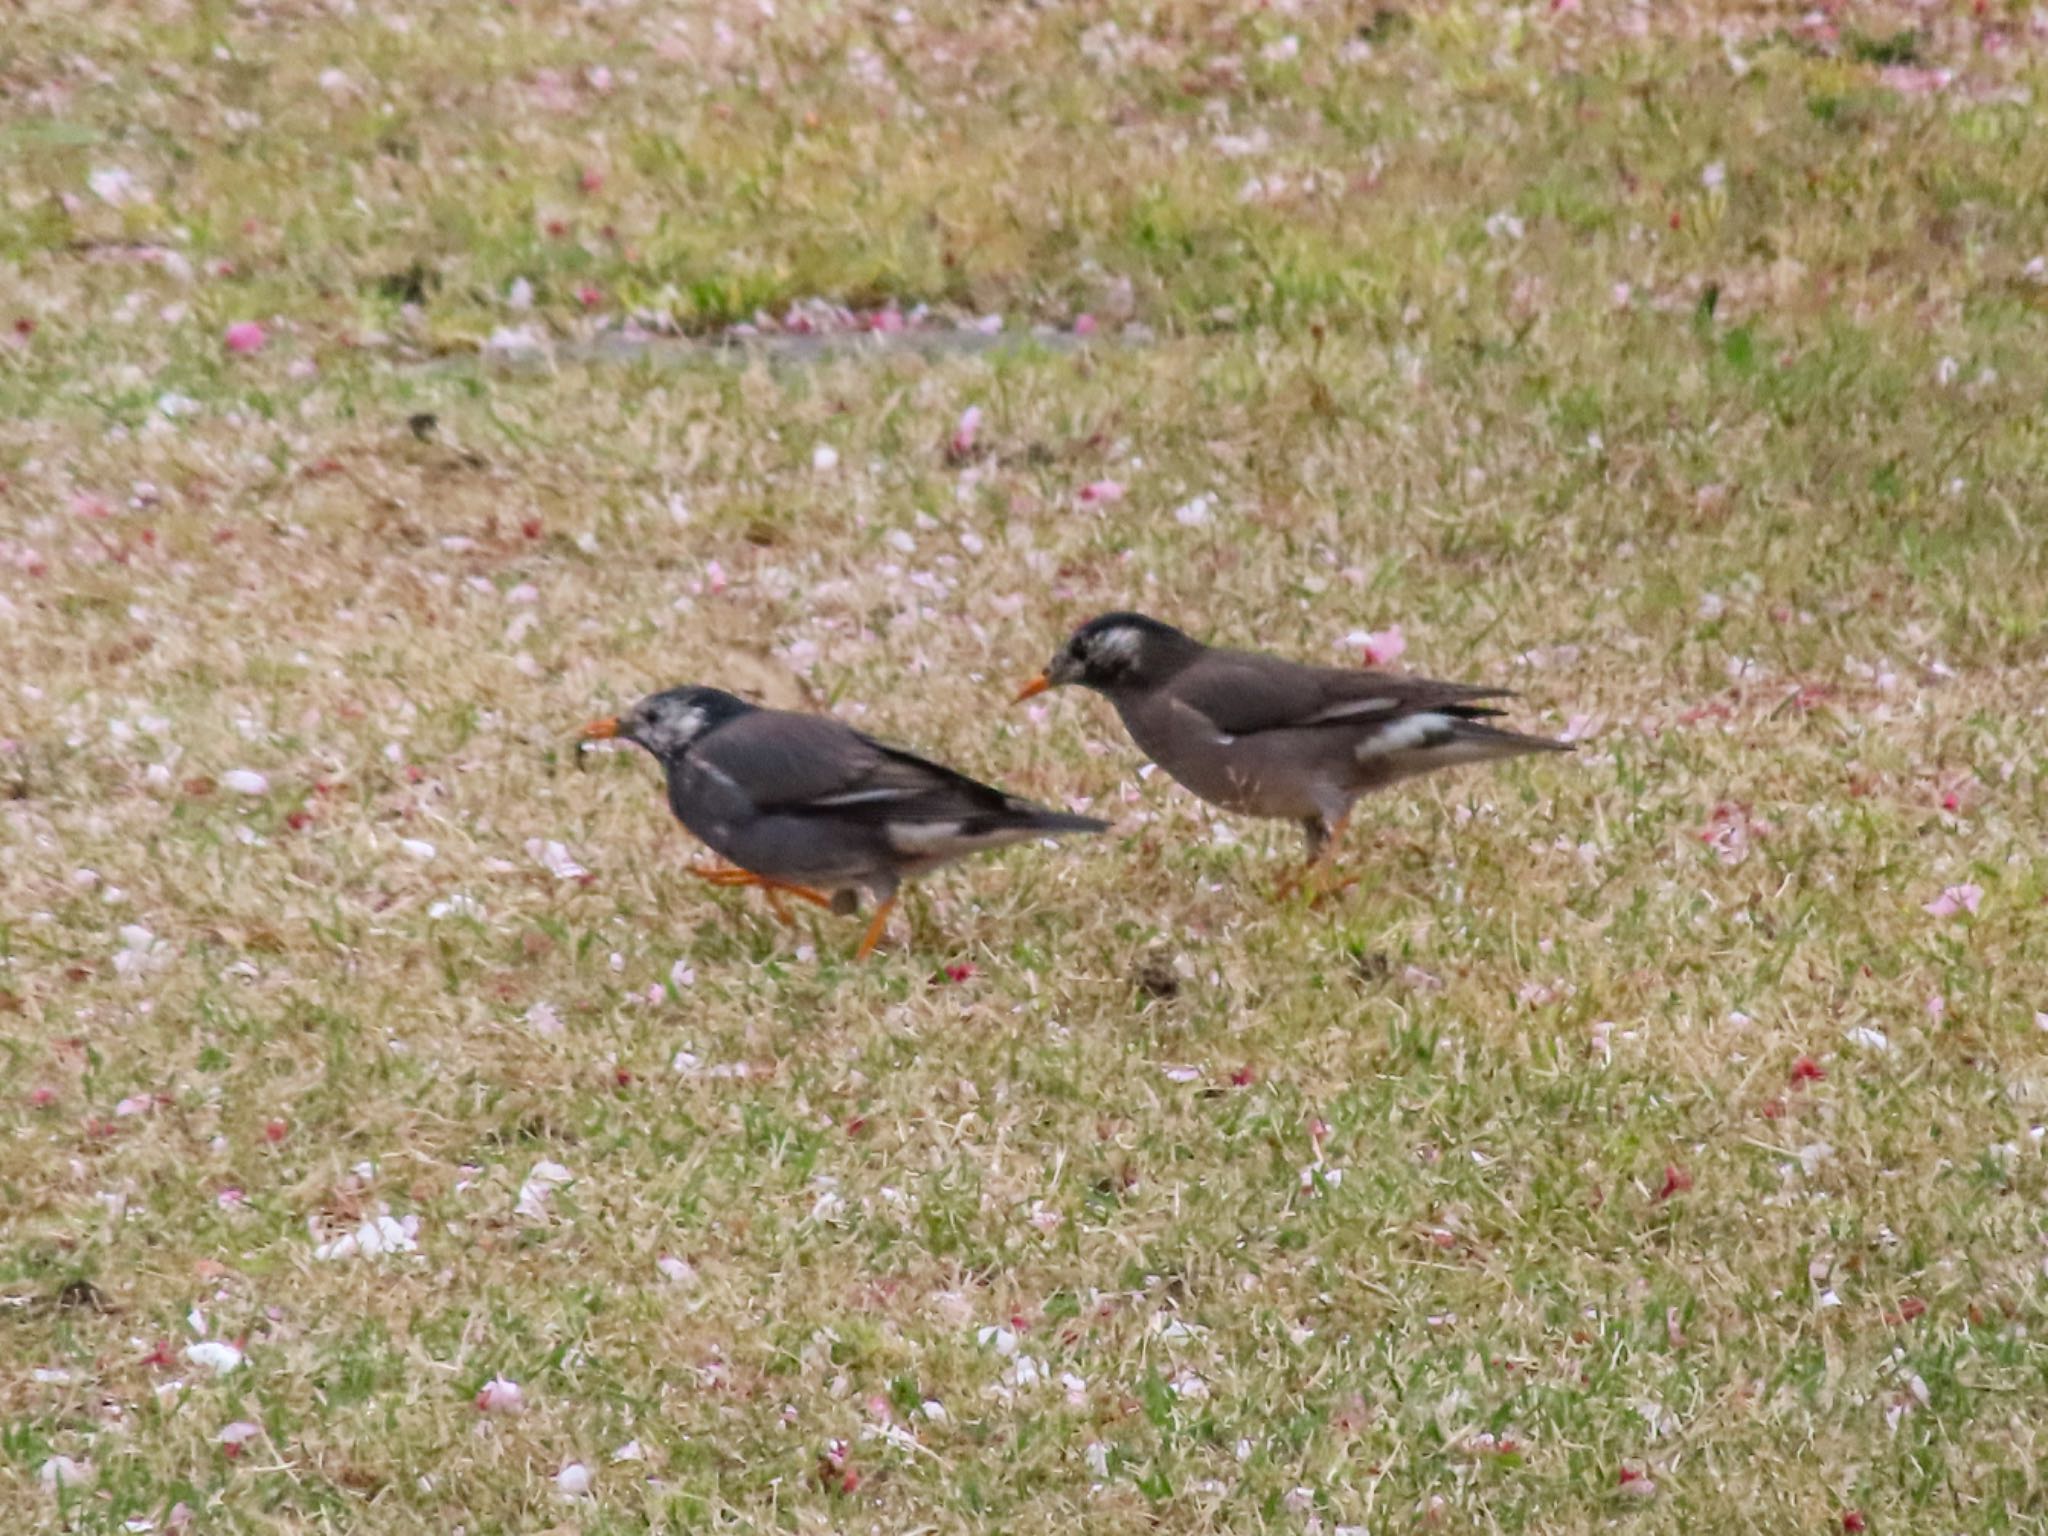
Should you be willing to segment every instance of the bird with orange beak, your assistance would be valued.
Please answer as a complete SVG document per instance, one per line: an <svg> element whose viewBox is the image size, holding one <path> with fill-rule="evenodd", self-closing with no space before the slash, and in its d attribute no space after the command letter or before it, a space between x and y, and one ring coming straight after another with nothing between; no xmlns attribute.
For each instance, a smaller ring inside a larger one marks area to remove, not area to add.
<svg viewBox="0 0 2048 1536"><path fill-rule="evenodd" d="M690 686L651 694L617 717L594 721L584 729L585 742L618 738L644 748L663 766L671 811L684 826L732 867L694 872L718 885L761 887L775 906L784 895L843 913L855 911L862 892L878 903L857 953L863 959L879 944L903 880L922 875L968 855L1035 838L1105 830L1107 822L1040 807L821 716L759 708L718 689Z"/></svg>
<svg viewBox="0 0 2048 1536"><path fill-rule="evenodd" d="M1201 798L1226 810L1294 821L1303 829L1311 876L1330 858L1355 801L1366 793L1435 769L1570 749L1566 744L1488 724L1503 711L1482 702L1509 696L1509 692L1359 668L1313 666L1266 654L1214 648L1160 621L1133 612L1104 613L1077 628L1043 671L1023 686L1017 701L1072 683L1108 698L1139 748L1170 776Z"/></svg>

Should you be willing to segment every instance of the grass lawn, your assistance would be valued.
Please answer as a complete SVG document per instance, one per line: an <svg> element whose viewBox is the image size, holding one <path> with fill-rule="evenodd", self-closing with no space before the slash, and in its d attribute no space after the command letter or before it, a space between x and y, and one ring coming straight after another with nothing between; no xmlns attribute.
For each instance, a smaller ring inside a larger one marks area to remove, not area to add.
<svg viewBox="0 0 2048 1536"><path fill-rule="evenodd" d="M2048 1382L2048 554L2048 23L2023 4L1042 4L17 0L0 29L0 1526L89 1532L1984 1531L2041 1530ZM1580 750L1426 781L1363 804L1346 846L1352 889L1320 907L1272 899L1298 833L1215 814L1142 765L1099 699L1006 700L1079 618L1126 606L1226 641L1334 661L1399 627L1404 667L1522 690L1515 721ZM644 756L570 751L582 721L686 680L825 711L1051 803L1115 818L1111 834L970 862L924 884L874 961L852 962L860 923L704 887Z"/></svg>

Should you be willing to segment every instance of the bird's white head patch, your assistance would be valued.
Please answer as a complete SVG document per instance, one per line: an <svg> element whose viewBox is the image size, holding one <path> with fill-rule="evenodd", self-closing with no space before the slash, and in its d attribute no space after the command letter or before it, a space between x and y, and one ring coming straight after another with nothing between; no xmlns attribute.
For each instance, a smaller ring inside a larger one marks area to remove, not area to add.
<svg viewBox="0 0 2048 1536"><path fill-rule="evenodd" d="M634 735L645 747L659 755L682 752L702 732L707 722L707 715L700 707L656 698L647 704L634 724Z"/></svg>
<svg viewBox="0 0 2048 1536"><path fill-rule="evenodd" d="M1111 670L1123 669L1135 660L1143 641L1142 633L1134 626L1116 626L1089 633L1084 640L1087 656L1091 664Z"/></svg>

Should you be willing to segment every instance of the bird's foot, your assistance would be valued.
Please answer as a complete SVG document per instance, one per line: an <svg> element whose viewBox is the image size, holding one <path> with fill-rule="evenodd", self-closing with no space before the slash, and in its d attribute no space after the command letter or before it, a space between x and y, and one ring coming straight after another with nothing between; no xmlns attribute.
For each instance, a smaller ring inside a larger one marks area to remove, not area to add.
<svg viewBox="0 0 2048 1536"><path fill-rule="evenodd" d="M1326 870L1321 878L1315 881L1309 893L1309 903L1312 908L1320 906L1326 901L1341 897L1358 885L1363 877L1356 875L1342 875L1332 868Z"/></svg>
<svg viewBox="0 0 2048 1536"><path fill-rule="evenodd" d="M791 921L788 911L780 898L785 895L795 897L823 909L832 909L833 899L830 895L805 886L768 877L734 866L690 867L689 873L717 887L758 887L763 890L775 915L786 923Z"/></svg>
<svg viewBox="0 0 2048 1536"><path fill-rule="evenodd" d="M1309 906L1316 906L1331 898L1341 895L1360 883L1362 876L1341 874L1331 863L1319 860L1296 869L1283 876L1276 888L1276 899L1284 903L1299 896L1306 897Z"/></svg>

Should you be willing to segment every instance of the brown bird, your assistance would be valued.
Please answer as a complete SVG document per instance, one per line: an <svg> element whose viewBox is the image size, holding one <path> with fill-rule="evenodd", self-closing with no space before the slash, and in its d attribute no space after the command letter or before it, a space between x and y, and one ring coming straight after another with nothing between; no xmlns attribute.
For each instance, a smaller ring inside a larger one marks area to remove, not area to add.
<svg viewBox="0 0 2048 1536"><path fill-rule="evenodd" d="M1567 744L1486 724L1503 712L1480 701L1511 696L1510 692L1369 670L1306 665L1266 654L1213 648L1164 623L1133 612L1101 614L1077 628L1049 665L1017 694L1019 702L1054 686L1078 683L1111 701L1137 745L1170 776L1207 802L1247 815L1293 820L1303 829L1309 862L1304 879L1330 858L1356 800L1364 794L1427 771L1542 752L1569 751Z"/></svg>

